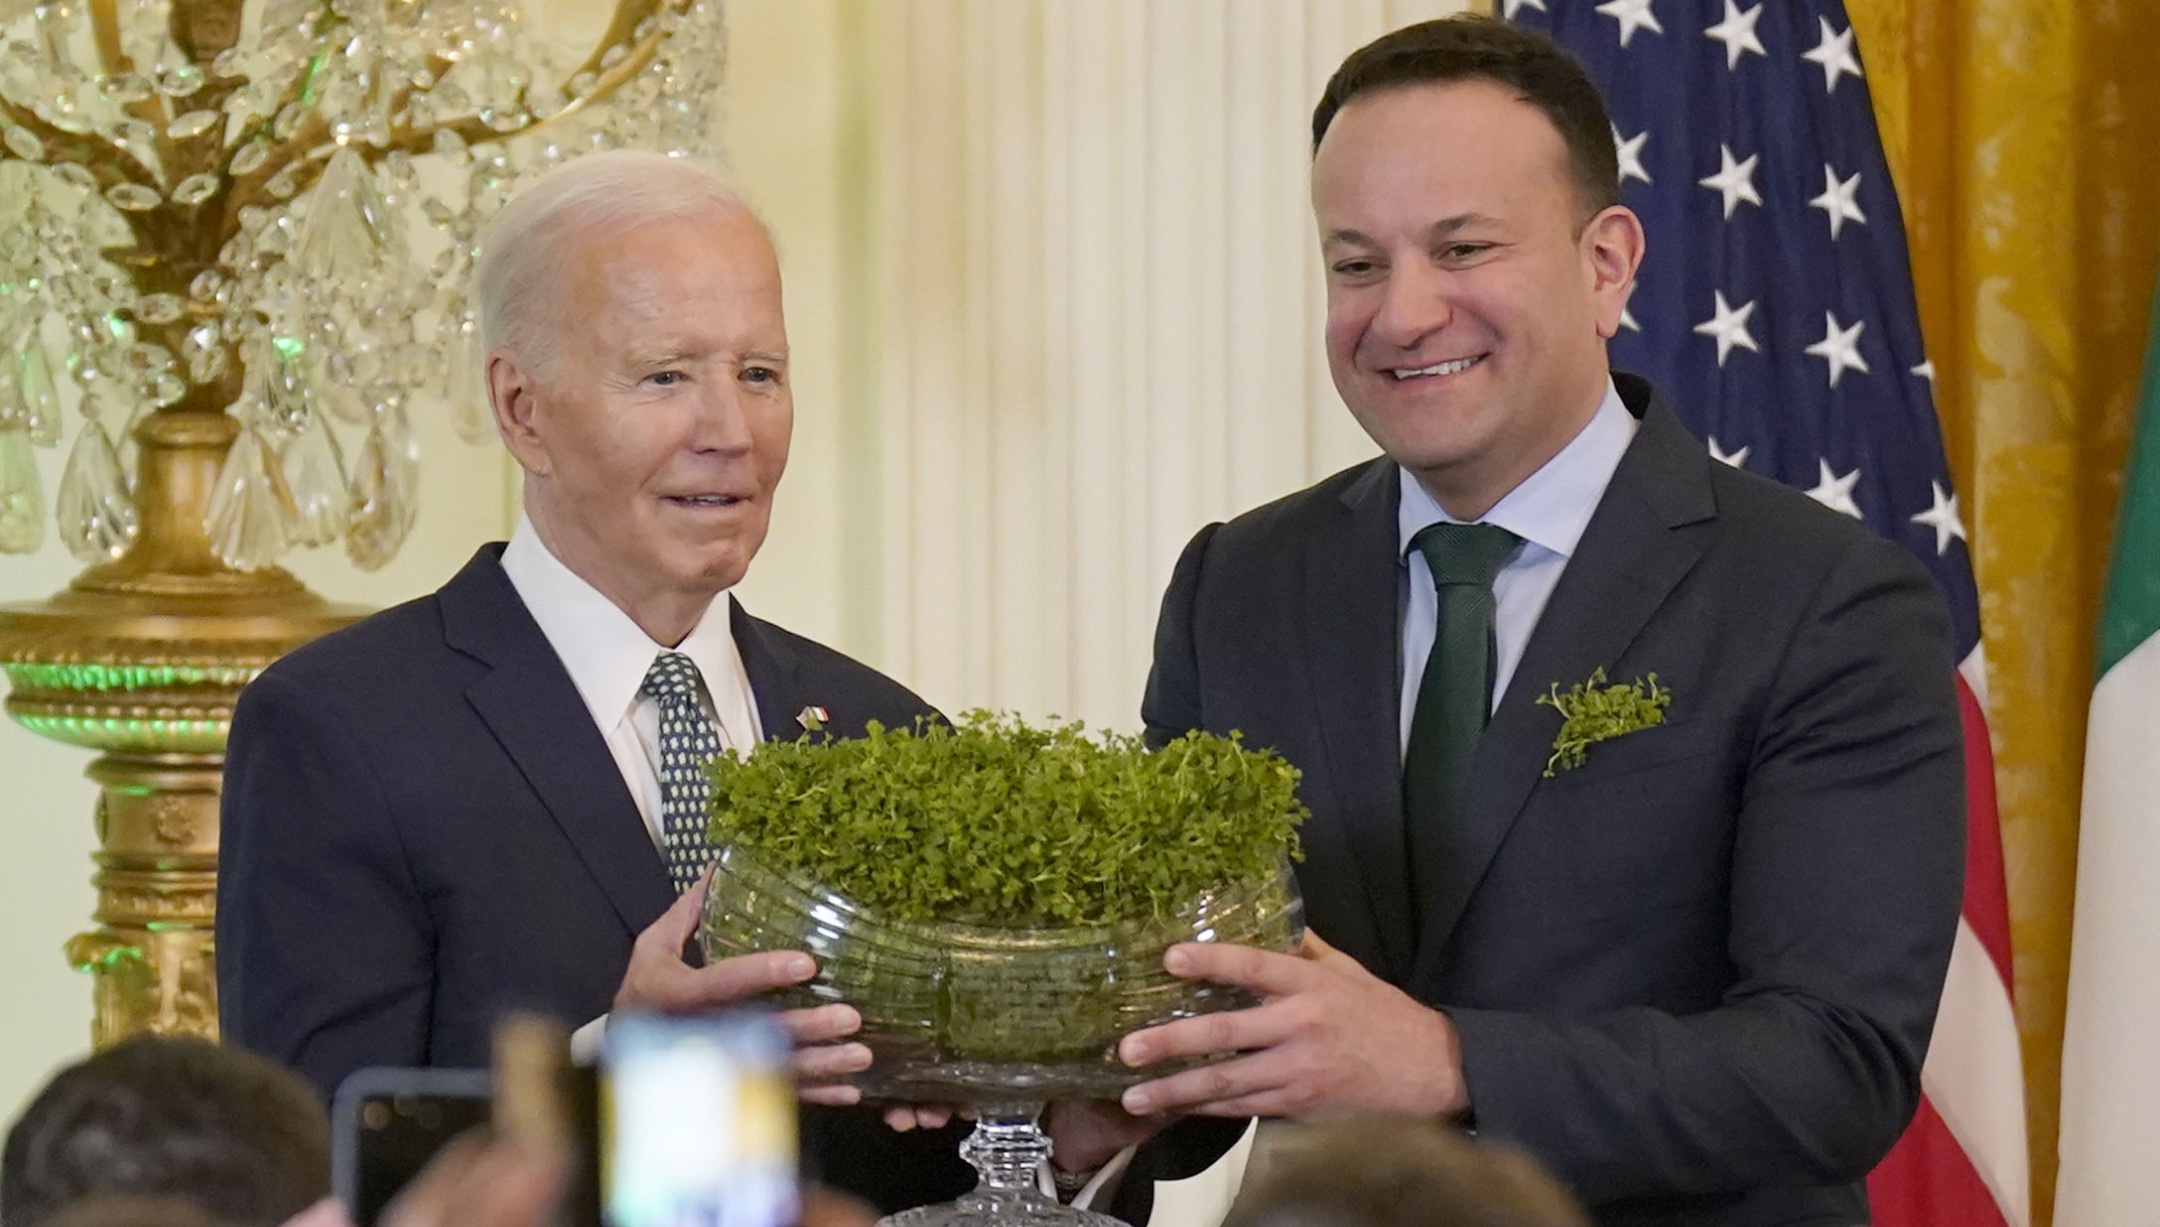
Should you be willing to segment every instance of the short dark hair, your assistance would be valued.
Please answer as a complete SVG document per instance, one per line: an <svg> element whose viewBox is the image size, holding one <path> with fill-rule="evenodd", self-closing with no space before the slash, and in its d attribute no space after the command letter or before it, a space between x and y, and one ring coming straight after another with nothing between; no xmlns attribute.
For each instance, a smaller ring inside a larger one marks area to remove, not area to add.
<svg viewBox="0 0 2160 1227"><path fill-rule="evenodd" d="M1388 33L1350 54L1330 79L1314 111L1312 130L1315 151L1340 108L1360 95L1389 89L1481 79L1509 88L1544 113L1561 135L1568 151L1570 172L1588 216L1619 202L1618 161L1610 120L1601 95L1580 63L1548 35L1483 14L1466 13L1416 24Z"/></svg>
<svg viewBox="0 0 2160 1227"><path fill-rule="evenodd" d="M127 1040L60 1072L35 1097L9 1132L0 1159L0 1220L8 1227L35 1227L72 1202L96 1195L185 1198L233 1227L273 1227L329 1194L329 1124L321 1102L306 1081L266 1058L192 1037L142 1036Z"/></svg>
<svg viewBox="0 0 2160 1227"><path fill-rule="evenodd" d="M1590 1217L1553 1177L1520 1152L1474 1141L1435 1121L1368 1118L1317 1125L1291 1126L1254 1160L1254 1171L1225 1218L1221 1227L1482 1227L1590 1227Z"/></svg>

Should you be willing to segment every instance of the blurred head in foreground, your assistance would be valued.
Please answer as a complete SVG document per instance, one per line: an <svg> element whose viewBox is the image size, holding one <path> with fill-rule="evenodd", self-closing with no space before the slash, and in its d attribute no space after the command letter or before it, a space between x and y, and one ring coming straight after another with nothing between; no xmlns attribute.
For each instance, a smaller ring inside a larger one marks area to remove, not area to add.
<svg viewBox="0 0 2160 1227"><path fill-rule="evenodd" d="M10 1131L0 1158L0 1221L11 1227L41 1227L74 1203L90 1198L123 1199L106 1207L116 1214L130 1210L124 1199L165 1198L188 1202L231 1227L272 1227L326 1195L330 1187L328 1124L323 1107L305 1081L265 1058L198 1039L142 1035L60 1071L33 1100Z"/></svg>
<svg viewBox="0 0 2160 1227"><path fill-rule="evenodd" d="M1290 1128L1260 1161L1223 1223L1223 1227L1590 1227L1590 1218L1553 1178L1522 1153L1475 1143L1450 1127L1423 1121L1366 1119Z"/></svg>

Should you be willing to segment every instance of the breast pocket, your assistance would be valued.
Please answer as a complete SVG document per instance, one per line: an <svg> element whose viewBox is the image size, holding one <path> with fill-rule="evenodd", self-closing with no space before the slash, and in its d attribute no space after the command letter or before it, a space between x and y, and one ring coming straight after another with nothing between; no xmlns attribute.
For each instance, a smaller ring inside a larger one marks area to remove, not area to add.
<svg viewBox="0 0 2160 1227"><path fill-rule="evenodd" d="M1732 732L1729 722L1709 715L1694 715L1686 719L1658 724L1592 744L1586 748L1582 764L1572 768L1555 765L1553 778L1546 782L1556 790L1609 787L1622 778L1689 759L1711 755L1730 742Z"/></svg>
<svg viewBox="0 0 2160 1227"><path fill-rule="evenodd" d="M1582 765L1542 781L1535 801L1543 824L1557 835L1569 877L1585 910L1606 915L1666 907L1722 891L1728 879L1733 820L1738 802L1738 733L1730 720L1705 713L1591 745Z"/></svg>

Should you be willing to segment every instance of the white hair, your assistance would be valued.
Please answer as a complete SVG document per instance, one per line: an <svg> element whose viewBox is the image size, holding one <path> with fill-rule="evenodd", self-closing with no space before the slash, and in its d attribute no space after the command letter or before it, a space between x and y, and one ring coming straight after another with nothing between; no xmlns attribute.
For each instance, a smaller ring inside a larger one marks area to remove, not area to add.
<svg viewBox="0 0 2160 1227"><path fill-rule="evenodd" d="M744 213L764 229L754 210L715 171L687 159L647 151L613 150L582 156L544 174L498 213L483 233L474 270L483 350L506 348L533 363L545 365L544 345L558 294L568 283L576 236L588 232L616 232L656 222L698 216Z"/></svg>

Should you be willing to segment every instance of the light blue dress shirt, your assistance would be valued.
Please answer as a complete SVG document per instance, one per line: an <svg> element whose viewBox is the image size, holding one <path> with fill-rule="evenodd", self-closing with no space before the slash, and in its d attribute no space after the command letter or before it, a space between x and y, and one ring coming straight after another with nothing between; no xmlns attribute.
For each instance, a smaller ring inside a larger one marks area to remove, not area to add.
<svg viewBox="0 0 2160 1227"><path fill-rule="evenodd" d="M1492 705L1497 708L1543 609L1639 425L1608 380L1605 397L1589 422L1562 450L1503 497L1478 521L1507 529L1525 541L1494 579L1496 668ZM1399 554L1404 570L1400 626L1401 694L1400 737L1406 752L1417 695L1435 635L1437 598L1427 563L1411 544L1417 533L1435 522L1455 522L1407 469L1399 469Z"/></svg>

